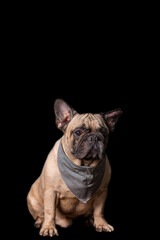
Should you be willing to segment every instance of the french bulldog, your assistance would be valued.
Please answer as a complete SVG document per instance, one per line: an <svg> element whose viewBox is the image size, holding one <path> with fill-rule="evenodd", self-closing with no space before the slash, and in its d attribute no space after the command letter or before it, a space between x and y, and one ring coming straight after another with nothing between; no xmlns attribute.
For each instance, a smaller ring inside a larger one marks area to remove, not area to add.
<svg viewBox="0 0 160 240"><path fill-rule="evenodd" d="M41 173L37 180L33 184L27 196L27 202L28 208L35 221L35 227L40 228L40 236L51 236L58 235L56 224L64 228L68 227L72 224L72 220L77 217L82 215L95 227L96 231L100 232L104 231L109 233L115 229L104 219L104 213L103 213L105 202L107 195L108 185L111 178L111 167L105 151L107 146L109 133L113 131L118 120L122 113L121 109L117 109L112 111L98 114L87 113L81 114L77 113L71 106L61 99L57 99L54 104L55 117L57 128L63 131L63 136L56 142L48 155Z"/></svg>

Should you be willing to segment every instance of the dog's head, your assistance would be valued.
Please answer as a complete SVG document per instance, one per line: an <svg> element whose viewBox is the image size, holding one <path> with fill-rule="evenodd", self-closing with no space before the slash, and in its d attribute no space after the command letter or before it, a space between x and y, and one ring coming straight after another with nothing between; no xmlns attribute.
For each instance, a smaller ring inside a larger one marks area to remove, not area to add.
<svg viewBox="0 0 160 240"><path fill-rule="evenodd" d="M56 119L56 126L64 132L64 141L68 151L76 158L80 160L87 160L102 159L104 152L108 139L109 132L113 131L117 122L119 118L122 113L121 109L117 109L106 113L96 114L87 113L83 114L79 114L70 106L66 102L61 99L57 99L54 104L54 107Z"/></svg>

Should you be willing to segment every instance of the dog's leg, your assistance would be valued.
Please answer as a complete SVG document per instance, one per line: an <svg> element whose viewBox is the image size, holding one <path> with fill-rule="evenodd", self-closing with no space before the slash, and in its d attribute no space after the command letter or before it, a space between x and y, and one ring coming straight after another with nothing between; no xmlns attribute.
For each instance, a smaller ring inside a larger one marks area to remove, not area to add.
<svg viewBox="0 0 160 240"><path fill-rule="evenodd" d="M43 208L43 204L39 199L35 197L34 191L35 187L35 184L34 184L29 192L27 196L27 203L29 211L33 217L36 221L34 225L35 225L36 228L40 228L43 222L44 216Z"/></svg>
<svg viewBox="0 0 160 240"><path fill-rule="evenodd" d="M84 216L85 220L85 222L84 222L86 226L92 226L93 224L93 207L91 207L85 214Z"/></svg>
<svg viewBox="0 0 160 240"><path fill-rule="evenodd" d="M53 237L51 236L57 235L58 237L58 232L55 225L56 206L56 205L58 193L55 191L54 190L53 186L47 186L44 191L44 220L40 231L40 235L43 236L48 236Z"/></svg>
<svg viewBox="0 0 160 240"><path fill-rule="evenodd" d="M69 218L68 218L64 215L57 209L56 210L56 225L58 225L64 228L66 228L72 225L72 220Z"/></svg>
<svg viewBox="0 0 160 240"><path fill-rule="evenodd" d="M100 232L105 231L110 232L114 230L114 229L111 225L110 226L104 218L103 215L104 206L107 195L107 191L103 191L102 193L95 198L93 206L94 208L93 216L94 218L94 224L93 224L96 229L96 231Z"/></svg>

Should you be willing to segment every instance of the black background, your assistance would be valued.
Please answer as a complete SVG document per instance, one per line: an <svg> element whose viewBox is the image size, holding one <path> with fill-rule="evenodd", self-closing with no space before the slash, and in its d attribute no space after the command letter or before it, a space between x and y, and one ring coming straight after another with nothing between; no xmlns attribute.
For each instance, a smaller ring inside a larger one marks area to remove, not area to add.
<svg viewBox="0 0 160 240"><path fill-rule="evenodd" d="M95 17L94 21L88 20L82 23L80 19L76 22L68 16L67 21L57 18L52 19L53 13L44 15L37 11L21 12L8 21L4 36L4 47L3 63L5 90L2 98L5 104L7 131L7 147L6 154L11 161L6 161L10 178L9 191L6 187L9 197L5 199L11 220L7 220L7 236L13 237L15 233L20 239L43 239L34 227L34 222L27 208L26 197L32 184L40 174L46 158L54 143L63 134L56 128L53 108L53 104L56 98L62 98L80 113L89 112L95 113L109 111L119 107L124 112L117 124L115 132L110 135L107 151L112 169L112 176L104 213L106 219L116 230L112 233L98 233L92 228L88 228L84 226L82 219L76 220L72 227L65 229L58 228L59 232L59 239L73 239L77 237L86 238L97 237L101 239L110 238L117 236L130 237L140 231L144 233L148 232L148 225L144 224L148 215L148 208L144 207L144 196L148 196L145 192L146 185L145 168L148 159L143 157L147 147L145 132L148 128L150 119L146 116L150 114L152 107L152 102L156 102L156 93L153 89L155 69L157 65L153 56L156 38L154 30L150 23L150 15L144 16L141 11L131 12L130 7L127 11L119 12L118 5L115 13L115 8L111 10L110 17L105 18L106 14L102 14L98 22ZM8 225L13 226L12 230L8 230ZM147 188L149 183L147 180Z"/></svg>

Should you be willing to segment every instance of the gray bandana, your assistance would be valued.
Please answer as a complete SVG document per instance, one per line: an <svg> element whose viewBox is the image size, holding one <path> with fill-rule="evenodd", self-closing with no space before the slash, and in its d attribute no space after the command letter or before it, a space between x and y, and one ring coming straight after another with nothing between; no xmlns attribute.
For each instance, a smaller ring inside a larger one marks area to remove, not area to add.
<svg viewBox="0 0 160 240"><path fill-rule="evenodd" d="M74 164L65 154L63 150L61 142L60 141L58 152L58 164L59 170L64 181L67 186L74 195L81 201L85 203L93 196L95 192L101 184L105 169L105 159L101 160L98 165L94 167L88 166L79 166Z"/></svg>

